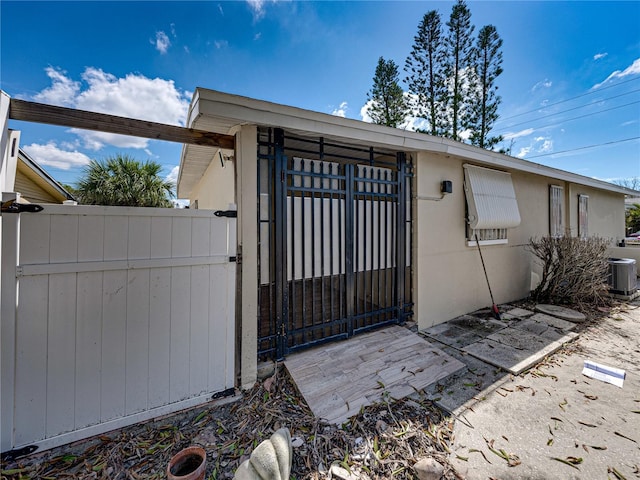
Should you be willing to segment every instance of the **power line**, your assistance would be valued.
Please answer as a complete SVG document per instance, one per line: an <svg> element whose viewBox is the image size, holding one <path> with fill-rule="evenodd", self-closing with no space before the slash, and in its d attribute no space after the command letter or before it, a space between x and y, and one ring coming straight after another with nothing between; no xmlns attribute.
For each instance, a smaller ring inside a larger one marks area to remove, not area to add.
<svg viewBox="0 0 640 480"><path fill-rule="evenodd" d="M640 103L640 99L639 101L631 102L626 104L613 107L595 112L582 115L558 121L558 122L546 125L535 127L535 129L539 129L552 127L564 124L571 121L596 115L610 111L618 109L623 108L636 104Z"/></svg>
<svg viewBox="0 0 640 480"><path fill-rule="evenodd" d="M507 127L503 127L496 130L496 134L502 131L506 131L514 127L538 121L547 118L555 116L572 111L591 106L596 104L602 102L638 92L640 92L640 89L636 89L628 92L598 100L579 106L546 115L529 120L514 124ZM616 108L622 107L633 104L634 102L628 104L622 105ZM602 111L590 113L593 115L600 113ZM537 128L543 128L542 126Z"/></svg>
<svg viewBox="0 0 640 480"><path fill-rule="evenodd" d="M525 160L529 160L534 158L538 158L547 156L560 154L574 152L587 149L604 146L626 142L640 139L640 135L636 137L633 137L625 139L608 142L597 144L561 151L542 154L532 156L528 157L525 157Z"/></svg>
<svg viewBox="0 0 640 480"><path fill-rule="evenodd" d="M550 104L539 107L535 109L514 115L507 117L501 117L500 120L507 120L531 113L537 112L542 108L546 108L564 103L586 96L600 92L607 89L612 88L634 81L640 80L640 77L634 78L614 84L609 86L603 87L593 91L588 92L563 100Z"/></svg>

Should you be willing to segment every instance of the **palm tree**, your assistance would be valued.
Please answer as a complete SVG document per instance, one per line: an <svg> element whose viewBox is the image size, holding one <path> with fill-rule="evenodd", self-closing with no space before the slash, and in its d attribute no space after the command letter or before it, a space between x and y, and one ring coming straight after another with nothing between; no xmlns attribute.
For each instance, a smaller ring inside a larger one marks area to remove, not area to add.
<svg viewBox="0 0 640 480"><path fill-rule="evenodd" d="M83 176L77 184L77 194L80 204L149 207L165 207L169 208L173 206L170 199L174 197L173 191L174 185L160 176L161 165L152 161L141 162L128 155L117 154L102 161L94 160L85 168Z"/></svg>

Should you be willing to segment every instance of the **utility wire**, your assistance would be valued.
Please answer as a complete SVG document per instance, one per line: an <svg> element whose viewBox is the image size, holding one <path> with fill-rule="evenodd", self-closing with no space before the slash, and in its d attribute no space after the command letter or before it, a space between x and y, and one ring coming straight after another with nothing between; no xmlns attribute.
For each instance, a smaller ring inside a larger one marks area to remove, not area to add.
<svg viewBox="0 0 640 480"><path fill-rule="evenodd" d="M564 110L539 117L533 119L510 125L511 126L496 129L496 133L505 132L517 126L528 124L533 122L565 113L594 105L602 102L638 92L640 92L640 89L636 89L628 92L598 100L579 106ZM622 105L616 108L622 107L633 104L634 102L628 104ZM600 113L600 111L591 113L593 115Z"/></svg>
<svg viewBox="0 0 640 480"><path fill-rule="evenodd" d="M640 103L640 99L639 101L631 102L626 104L613 107L606 109L600 110L597 112L590 113L566 119L560 120L558 122L546 125L538 126L534 129L539 129L553 127L558 126L571 121L592 116L606 112L618 109L623 108L636 104ZM529 123L528 121L523 123Z"/></svg>
<svg viewBox="0 0 640 480"><path fill-rule="evenodd" d="M548 153L531 156L523 158L526 160L548 156L566 153L575 152L582 150L598 147L621 143L640 139L640 135L635 137L625 139L608 142L586 146L562 151Z"/></svg>
<svg viewBox="0 0 640 480"><path fill-rule="evenodd" d="M550 104L539 107L535 109L514 115L507 117L501 117L500 120L507 120L531 113L538 112L542 108L546 108L564 103L586 96L596 93L600 92L607 89L612 88L634 81L640 80L640 77L634 78L624 81L608 86L604 87L588 92L563 100Z"/></svg>

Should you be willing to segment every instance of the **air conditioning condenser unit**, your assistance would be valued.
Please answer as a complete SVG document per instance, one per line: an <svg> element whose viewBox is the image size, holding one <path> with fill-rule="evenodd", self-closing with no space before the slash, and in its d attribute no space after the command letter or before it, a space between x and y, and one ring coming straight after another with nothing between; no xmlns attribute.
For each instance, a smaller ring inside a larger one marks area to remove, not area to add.
<svg viewBox="0 0 640 480"><path fill-rule="evenodd" d="M617 294L628 295L635 293L637 286L637 267L635 259L615 258L608 258L609 268L609 281L610 291Z"/></svg>

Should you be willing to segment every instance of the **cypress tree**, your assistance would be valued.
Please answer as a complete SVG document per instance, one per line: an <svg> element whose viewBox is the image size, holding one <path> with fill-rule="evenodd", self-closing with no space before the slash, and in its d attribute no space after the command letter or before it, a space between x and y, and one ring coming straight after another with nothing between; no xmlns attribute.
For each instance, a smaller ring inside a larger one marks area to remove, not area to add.
<svg viewBox="0 0 640 480"><path fill-rule="evenodd" d="M375 72L372 89L366 96L371 103L367 111L374 123L393 127L397 127L405 121L408 114L408 105L398 81L398 65L392 60L386 60L380 56Z"/></svg>
<svg viewBox="0 0 640 480"><path fill-rule="evenodd" d="M414 44L410 54L406 60L404 69L407 74L406 81L412 100L412 106L417 117L422 118L427 122L428 127L424 132L433 135L442 135L445 130L443 108L443 103L446 98L446 89L443 72L444 52L441 35L441 18L437 11L433 10L424 15L418 26L418 32L414 38Z"/></svg>
<svg viewBox="0 0 640 480"><path fill-rule="evenodd" d="M502 136L490 137L489 135L493 125L498 118L497 110L502 98L497 93L496 79L502 72L502 41L494 25L487 25L480 30L476 44L476 64L475 68L477 81L476 93L477 97L472 109L472 133L470 139L472 144L489 150L502 140Z"/></svg>
<svg viewBox="0 0 640 480"><path fill-rule="evenodd" d="M470 106L468 100L474 88L474 77L473 73L474 61L473 35L474 27L471 23L471 13L463 0L459 0L453 7L447 26L449 27L448 36L444 39L445 51L445 59L444 70L448 85L447 112L450 127L446 136L455 140L461 140L461 133L470 128Z"/></svg>

